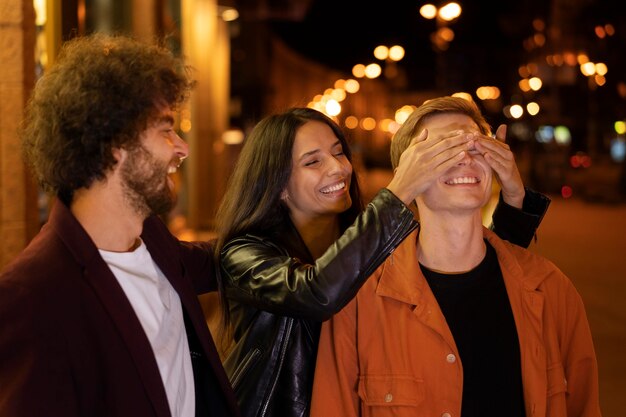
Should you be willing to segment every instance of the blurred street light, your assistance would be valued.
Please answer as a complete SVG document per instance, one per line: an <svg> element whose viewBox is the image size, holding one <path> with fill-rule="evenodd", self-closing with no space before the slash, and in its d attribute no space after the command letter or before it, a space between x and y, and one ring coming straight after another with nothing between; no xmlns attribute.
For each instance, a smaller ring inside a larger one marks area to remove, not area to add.
<svg viewBox="0 0 626 417"><path fill-rule="evenodd" d="M434 49L437 53L437 87L441 89L446 88L446 73L447 67L443 52L447 50L451 41L454 39L455 35L453 30L448 25L457 19L462 14L462 8L457 2L450 2L439 8L432 4L425 4L420 9L420 15L426 19L435 19L437 30L431 34L430 39Z"/></svg>
<svg viewBox="0 0 626 417"><path fill-rule="evenodd" d="M393 79L397 77L399 73L397 65L397 62L403 59L405 54L405 51L403 47L399 45L394 45L390 47L383 45L379 45L374 49L373 53L375 58L379 60L384 62L384 68L383 72L385 77L388 79Z"/></svg>
<svg viewBox="0 0 626 417"><path fill-rule="evenodd" d="M431 40L435 49L439 52L447 50L450 42L454 39L454 31L447 26L449 24L460 16L462 11L461 7L458 3L450 2L439 8L432 4L423 5L420 9L420 15L425 18L430 20L435 19L437 24L437 30L431 34Z"/></svg>

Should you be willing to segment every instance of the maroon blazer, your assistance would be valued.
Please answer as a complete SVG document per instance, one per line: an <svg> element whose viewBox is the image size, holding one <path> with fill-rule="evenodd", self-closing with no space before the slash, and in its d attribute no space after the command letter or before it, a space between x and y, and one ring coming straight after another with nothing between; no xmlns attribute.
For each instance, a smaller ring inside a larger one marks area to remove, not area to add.
<svg viewBox="0 0 626 417"><path fill-rule="evenodd" d="M47 223L23 252L0 274L0 416L127 417L170 416L166 394L151 346L125 294L88 235L64 204L58 200L54 205ZM151 255L179 295L182 303L196 381L196 416L240 416L235 399L204 318L197 294L215 289L216 284L211 255L208 247L179 242L157 217L145 221L142 237Z"/></svg>

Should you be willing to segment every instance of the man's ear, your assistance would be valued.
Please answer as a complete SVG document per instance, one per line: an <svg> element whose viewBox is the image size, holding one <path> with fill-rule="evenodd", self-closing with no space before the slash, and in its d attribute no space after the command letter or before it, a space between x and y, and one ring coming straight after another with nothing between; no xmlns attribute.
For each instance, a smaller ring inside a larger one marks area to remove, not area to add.
<svg viewBox="0 0 626 417"><path fill-rule="evenodd" d="M127 151L121 148L117 147L113 147L111 151L112 154L117 163L118 164L123 161L127 154Z"/></svg>
<svg viewBox="0 0 626 417"><path fill-rule="evenodd" d="M118 171L119 169L123 164L125 160L128 156L128 152L126 149L119 147L114 147L111 149L111 153L115 161L115 164L110 168L112 173Z"/></svg>

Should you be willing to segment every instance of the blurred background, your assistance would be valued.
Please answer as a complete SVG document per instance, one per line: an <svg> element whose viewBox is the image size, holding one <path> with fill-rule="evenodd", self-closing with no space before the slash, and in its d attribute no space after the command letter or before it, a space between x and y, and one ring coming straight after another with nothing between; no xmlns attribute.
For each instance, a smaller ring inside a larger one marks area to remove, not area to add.
<svg viewBox="0 0 626 417"><path fill-rule="evenodd" d="M127 34L146 39L165 37L169 47L188 61L198 82L190 101L179 113L178 132L190 145L190 155L176 175L179 203L166 219L173 233L186 240L211 238L214 213L247 133L263 116L294 106L312 106L334 118L347 131L367 200L390 179L389 140L414 107L435 96L459 94L478 103L494 130L501 122L508 125L507 141L513 150L526 185L551 197L551 206L530 249L551 259L573 280L585 302L598 354L602 408L605 417L622 417L626 408L626 360L622 352L626 347L626 113L626 2L591 0L529 0L490 2L483 0L429 3L425 0L389 0L372 4L351 0L1 0L0 9L0 267L4 266L28 243L46 219L52 199L39 190L19 157L20 149L16 131L32 86L53 62L64 40L96 31ZM209 324L213 326L214 298L203 298Z"/></svg>

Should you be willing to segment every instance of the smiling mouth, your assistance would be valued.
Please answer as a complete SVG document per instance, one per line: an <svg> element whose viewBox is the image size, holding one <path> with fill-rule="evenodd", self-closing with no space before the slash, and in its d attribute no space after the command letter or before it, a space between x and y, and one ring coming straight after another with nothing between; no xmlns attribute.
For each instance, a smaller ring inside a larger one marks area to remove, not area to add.
<svg viewBox="0 0 626 417"><path fill-rule="evenodd" d="M445 184L449 185L468 184L475 184L480 182L480 180L476 177L459 177L457 178L453 178L446 181L445 180Z"/></svg>
<svg viewBox="0 0 626 417"><path fill-rule="evenodd" d="M168 174L172 174L177 172L177 170L181 165L183 161L186 158L177 157L179 158L176 158L174 163L168 167Z"/></svg>
<svg viewBox="0 0 626 417"><path fill-rule="evenodd" d="M320 190L321 193L326 194L330 194L344 189L346 185L346 181L341 181L341 182L325 187Z"/></svg>

